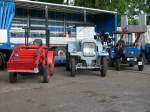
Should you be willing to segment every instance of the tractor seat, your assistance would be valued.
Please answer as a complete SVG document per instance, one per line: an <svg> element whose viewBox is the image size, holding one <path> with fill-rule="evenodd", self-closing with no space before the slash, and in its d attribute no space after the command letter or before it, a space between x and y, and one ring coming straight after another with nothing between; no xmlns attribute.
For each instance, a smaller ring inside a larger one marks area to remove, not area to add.
<svg viewBox="0 0 150 112"><path fill-rule="evenodd" d="M43 44L41 39L36 39L33 41L33 45L42 46Z"/></svg>

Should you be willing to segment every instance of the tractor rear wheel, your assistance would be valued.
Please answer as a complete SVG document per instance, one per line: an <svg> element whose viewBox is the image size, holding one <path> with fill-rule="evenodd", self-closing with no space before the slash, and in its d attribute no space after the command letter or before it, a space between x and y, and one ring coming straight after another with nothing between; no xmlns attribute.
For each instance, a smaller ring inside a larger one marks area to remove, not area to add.
<svg viewBox="0 0 150 112"><path fill-rule="evenodd" d="M114 63L114 59L109 59L109 63L108 61L109 67L114 67L115 66Z"/></svg>
<svg viewBox="0 0 150 112"><path fill-rule="evenodd" d="M3 68L3 61L1 55L0 56L0 70L4 69Z"/></svg>
<svg viewBox="0 0 150 112"><path fill-rule="evenodd" d="M75 77L76 68L75 65L76 64L75 57L71 57L70 62L71 66L70 70L71 68L71 74L69 74L73 77Z"/></svg>
<svg viewBox="0 0 150 112"><path fill-rule="evenodd" d="M2 53L0 53L0 69L3 70L6 68L5 58L4 57Z"/></svg>
<svg viewBox="0 0 150 112"><path fill-rule="evenodd" d="M50 70L49 65L47 65L43 67L43 76L42 74L43 79L43 83L48 83L50 79Z"/></svg>
<svg viewBox="0 0 150 112"><path fill-rule="evenodd" d="M138 63L138 67L139 71L143 71L144 67L144 61L142 57L140 62L139 60Z"/></svg>
<svg viewBox="0 0 150 112"><path fill-rule="evenodd" d="M17 73L9 73L9 82L12 83L16 83L17 81Z"/></svg>
<svg viewBox="0 0 150 112"><path fill-rule="evenodd" d="M66 65L66 71L70 71L70 62L67 62Z"/></svg>
<svg viewBox="0 0 150 112"><path fill-rule="evenodd" d="M69 57L69 53L66 53L66 62L67 60L66 65L66 71L70 71L70 64Z"/></svg>
<svg viewBox="0 0 150 112"><path fill-rule="evenodd" d="M118 70L119 72L120 68L120 59L118 57L116 60L116 70Z"/></svg>
<svg viewBox="0 0 150 112"><path fill-rule="evenodd" d="M102 57L101 60L102 64L101 62L102 66L102 67L100 71L101 72L101 76L104 77L106 76L107 72L108 65L107 62L107 58L106 57Z"/></svg>
<svg viewBox="0 0 150 112"><path fill-rule="evenodd" d="M69 62L70 58L68 50L68 44L66 47L66 71L70 71L70 60Z"/></svg>

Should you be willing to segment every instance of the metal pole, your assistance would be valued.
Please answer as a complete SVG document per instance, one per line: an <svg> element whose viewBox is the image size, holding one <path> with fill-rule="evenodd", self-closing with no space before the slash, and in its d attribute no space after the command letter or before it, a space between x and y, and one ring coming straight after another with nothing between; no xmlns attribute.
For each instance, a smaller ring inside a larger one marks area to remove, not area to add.
<svg viewBox="0 0 150 112"><path fill-rule="evenodd" d="M145 0L144 2L145 6L147 4L147 0Z"/></svg>
<svg viewBox="0 0 150 112"><path fill-rule="evenodd" d="M27 35L27 29L25 29L25 46L27 46L27 37L28 33Z"/></svg>
<svg viewBox="0 0 150 112"><path fill-rule="evenodd" d="M85 9L84 11L84 23L88 22L87 21L87 13Z"/></svg>
<svg viewBox="0 0 150 112"><path fill-rule="evenodd" d="M125 0L125 15L129 15L127 13L127 9L128 5L127 4L127 0Z"/></svg>
<svg viewBox="0 0 150 112"><path fill-rule="evenodd" d="M64 11L64 34L66 37L66 30L67 32L66 27L67 27L66 24L66 15Z"/></svg>
<svg viewBox="0 0 150 112"><path fill-rule="evenodd" d="M50 39L50 36L48 26L48 6L45 6L45 22L46 34L46 44L49 48Z"/></svg>
<svg viewBox="0 0 150 112"><path fill-rule="evenodd" d="M30 29L30 12L28 8L27 13L27 29L25 29L25 45L28 46L29 33L30 32L29 27Z"/></svg>

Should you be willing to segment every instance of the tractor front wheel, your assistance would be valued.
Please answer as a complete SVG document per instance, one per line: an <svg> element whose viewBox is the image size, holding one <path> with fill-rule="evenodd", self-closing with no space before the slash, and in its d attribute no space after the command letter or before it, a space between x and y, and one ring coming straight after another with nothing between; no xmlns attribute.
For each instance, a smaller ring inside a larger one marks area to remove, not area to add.
<svg viewBox="0 0 150 112"><path fill-rule="evenodd" d="M102 66L100 72L101 72L101 76L104 77L106 76L107 72L107 66L108 68L107 62L107 58L106 57L102 57L101 60L102 64L101 62Z"/></svg>
<svg viewBox="0 0 150 112"><path fill-rule="evenodd" d="M42 74L43 79L43 83L48 83L50 79L50 69L49 65L47 65L43 67L43 76Z"/></svg>
<svg viewBox="0 0 150 112"><path fill-rule="evenodd" d="M17 81L17 73L9 73L9 82L12 83L16 83Z"/></svg>
<svg viewBox="0 0 150 112"><path fill-rule="evenodd" d="M7 67L6 66L5 58L1 52L0 55L0 69L3 70Z"/></svg>
<svg viewBox="0 0 150 112"><path fill-rule="evenodd" d="M70 67L71 71L71 74L69 74L73 77L75 77L76 68L75 65L76 64L75 57L71 57L70 63L71 65L71 69Z"/></svg>
<svg viewBox="0 0 150 112"><path fill-rule="evenodd" d="M70 67L68 66L70 66L68 61L67 63L66 61L66 71L70 71Z"/></svg>
<svg viewBox="0 0 150 112"><path fill-rule="evenodd" d="M144 67L144 62L142 57L140 62L139 60L138 63L138 67L139 71L143 71Z"/></svg>
<svg viewBox="0 0 150 112"><path fill-rule="evenodd" d="M66 71L70 71L70 63L69 58L70 60L69 53L67 51L66 56Z"/></svg>

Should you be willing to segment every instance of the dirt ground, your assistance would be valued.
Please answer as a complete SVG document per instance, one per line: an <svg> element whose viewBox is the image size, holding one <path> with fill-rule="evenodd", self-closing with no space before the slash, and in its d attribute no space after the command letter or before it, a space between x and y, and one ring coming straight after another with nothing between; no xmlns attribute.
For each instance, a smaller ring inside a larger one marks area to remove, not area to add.
<svg viewBox="0 0 150 112"><path fill-rule="evenodd" d="M83 71L79 72L77 76L73 78L69 76L69 72L66 72L64 67L56 67L54 76L53 76L48 84L44 84L40 82L40 77L33 77L29 76L25 77L19 77L17 84L10 84L8 81L8 75L7 71L0 72L0 112L150 112L150 65L146 65L143 72L138 71L136 66L132 68L126 67L120 71L116 71L112 68L108 71L108 75L104 78L99 76L99 72L87 71L83 72Z"/></svg>

